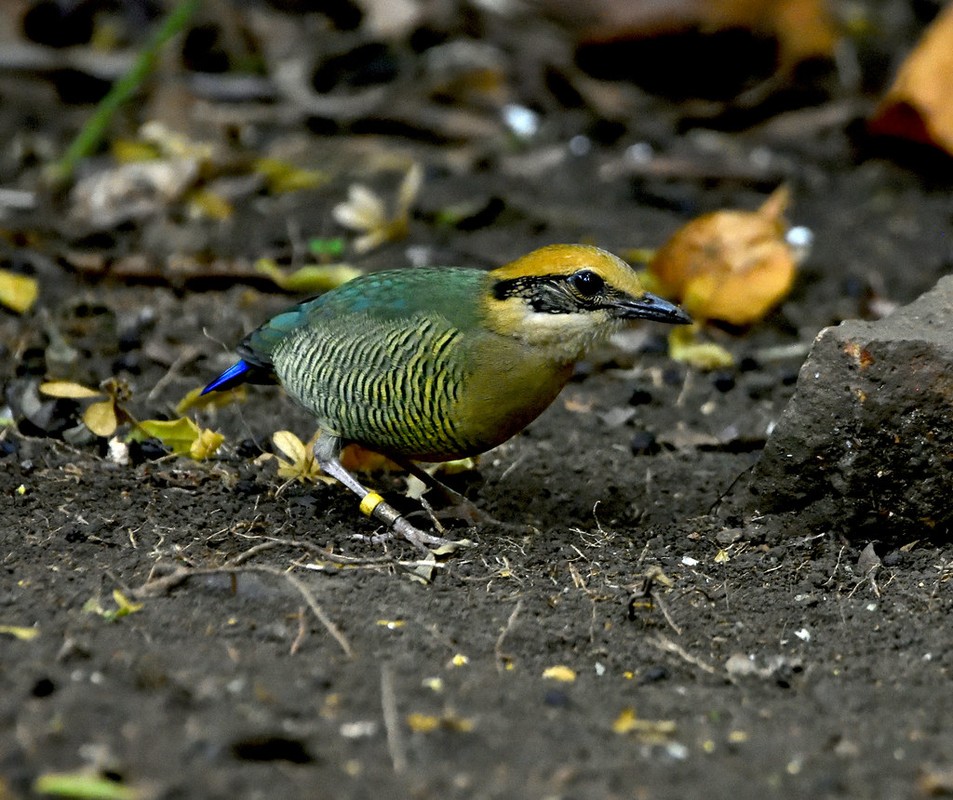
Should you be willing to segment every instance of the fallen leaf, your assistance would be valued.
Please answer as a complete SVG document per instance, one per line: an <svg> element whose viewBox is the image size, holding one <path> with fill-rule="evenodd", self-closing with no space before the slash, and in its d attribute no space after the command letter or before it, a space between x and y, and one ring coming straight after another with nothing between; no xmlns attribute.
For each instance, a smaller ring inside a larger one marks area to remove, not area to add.
<svg viewBox="0 0 953 800"><path fill-rule="evenodd" d="M928 797L940 797L953 795L953 767L948 765L938 766L930 764L921 767L919 776L917 780L917 787L922 795Z"/></svg>
<svg viewBox="0 0 953 800"><path fill-rule="evenodd" d="M0 635L9 635L22 641L29 641L39 636L40 632L39 628L30 627L7 625L0 625Z"/></svg>
<svg viewBox="0 0 953 800"><path fill-rule="evenodd" d="M456 732L471 732L475 726L473 720L448 713L440 716L417 713L412 713L407 715L406 719L408 727L413 731L419 733L430 733L440 729L448 730Z"/></svg>
<svg viewBox="0 0 953 800"><path fill-rule="evenodd" d="M229 220L234 212L234 205L219 194L208 189L203 188L190 191L186 197L190 216L197 219L205 218L220 221Z"/></svg>
<svg viewBox="0 0 953 800"><path fill-rule="evenodd" d="M287 459L278 458L278 476L288 480L297 480L303 483L314 483L320 480L327 482L333 481L330 477L323 475L314 457L313 446L317 433L307 445L300 440L293 432L283 430L275 433L272 438L274 445Z"/></svg>
<svg viewBox="0 0 953 800"><path fill-rule="evenodd" d="M0 303L14 311L21 314L25 313L31 309L38 296L39 287L37 281L31 277L0 268Z"/></svg>
<svg viewBox="0 0 953 800"><path fill-rule="evenodd" d="M119 618L139 611L144 607L142 603L137 603L129 600L120 590L116 589L111 593L117 608L114 614L114 618Z"/></svg>
<svg viewBox="0 0 953 800"><path fill-rule="evenodd" d="M412 713L407 715L407 723L412 731L420 733L428 733L438 729L441 724L441 719L434 715L427 715L419 713Z"/></svg>
<svg viewBox="0 0 953 800"><path fill-rule="evenodd" d="M38 795L72 798L76 800L138 800L142 794L134 788L100 776L81 771L69 773L45 773L38 776L33 783L32 792Z"/></svg>
<svg viewBox="0 0 953 800"><path fill-rule="evenodd" d="M329 179L326 174L318 170L308 170L279 159L264 157L256 160L253 167L254 171L265 177L269 191L273 194L290 192L314 188L326 183Z"/></svg>
<svg viewBox="0 0 953 800"><path fill-rule="evenodd" d="M559 10L581 29L584 38L597 41L615 41L699 31L707 34L744 28L760 35L774 37L778 44L778 68L787 71L808 59L833 58L839 36L835 21L825 0L683 0L677 2L633 2L629 0L597 0L584 6L564 0L560 2L548 1L548 8Z"/></svg>
<svg viewBox="0 0 953 800"><path fill-rule="evenodd" d="M614 733L622 735L629 734L636 734L641 741L653 744L664 743L675 733L676 727L675 722L670 720L644 720L639 718L633 708L627 706L612 723L612 729Z"/></svg>
<svg viewBox="0 0 953 800"><path fill-rule="evenodd" d="M207 429L201 429L199 434L190 447L189 456L195 460L204 460L213 455L224 441L224 436L217 432Z"/></svg>
<svg viewBox="0 0 953 800"><path fill-rule="evenodd" d="M128 599L119 589L113 590L112 596L117 608L111 609L105 608L98 597L93 597L83 605L83 612L100 615L105 621L112 622L139 611L143 608L143 604L134 602Z"/></svg>
<svg viewBox="0 0 953 800"><path fill-rule="evenodd" d="M782 185L755 211L724 210L702 215L685 224L658 250L648 266L646 276L651 289L681 302L687 312L699 320L720 320L736 325L748 325L759 320L787 294L792 285L801 251L790 244L785 237L788 227L783 215L789 201L789 191Z"/></svg>
<svg viewBox="0 0 953 800"><path fill-rule="evenodd" d="M119 421L115 404L113 397L91 404L83 414L83 422L92 433L102 437L110 437L117 429Z"/></svg>
<svg viewBox="0 0 953 800"><path fill-rule="evenodd" d="M40 384L39 389L40 393L53 397L73 399L82 399L102 397L104 392L98 390L92 389L77 383L65 381L48 381Z"/></svg>
<svg viewBox="0 0 953 800"><path fill-rule="evenodd" d="M403 471L403 468L384 455L356 444L348 444L342 451L340 458L341 463L344 468L352 472L356 471L368 473L384 471Z"/></svg>
<svg viewBox="0 0 953 800"><path fill-rule="evenodd" d="M245 399L247 395L247 387L243 385L227 391L221 391L213 392L203 395L203 387L199 386L189 391L178 403L175 408L176 414L183 415L188 411L195 408L219 408Z"/></svg>
<svg viewBox="0 0 953 800"><path fill-rule="evenodd" d="M544 679L567 683L575 682L577 676L575 671L568 666L560 665L555 665L545 669L542 675Z"/></svg>
<svg viewBox="0 0 953 800"><path fill-rule="evenodd" d="M349 187L347 201L336 205L332 210L333 217L340 225L363 234L354 243L355 252L365 253L387 242L404 238L408 232L411 208L422 184L423 170L415 161L405 175L398 190L393 215L388 215L386 205L382 198L366 186L355 184Z"/></svg>
<svg viewBox="0 0 953 800"><path fill-rule="evenodd" d="M149 438L156 438L178 455L190 456L198 461L212 454L223 441L223 436L206 429L201 429L193 420L183 417L173 420L146 420L138 422L128 437L136 442Z"/></svg>
<svg viewBox="0 0 953 800"><path fill-rule="evenodd" d="M733 367L735 363L733 355L726 349L717 343L698 340L700 324L695 324L674 329L668 334L669 357L675 361L688 364L700 370L708 370L723 369Z"/></svg>
<svg viewBox="0 0 953 800"><path fill-rule="evenodd" d="M953 5L948 4L926 30L915 48L904 61L894 81L875 110L869 124L874 133L901 138L938 147L953 155Z"/></svg>
<svg viewBox="0 0 953 800"><path fill-rule="evenodd" d="M256 261L254 269L270 278L277 286L286 291L299 293L320 294L338 287L363 274L360 270L346 263L308 265L289 273L284 272L272 259L263 259Z"/></svg>

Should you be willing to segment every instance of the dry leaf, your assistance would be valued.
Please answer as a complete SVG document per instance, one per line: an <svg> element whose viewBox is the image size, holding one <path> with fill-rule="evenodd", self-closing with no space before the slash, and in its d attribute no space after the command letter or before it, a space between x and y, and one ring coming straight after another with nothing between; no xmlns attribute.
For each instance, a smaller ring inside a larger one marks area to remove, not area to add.
<svg viewBox="0 0 953 800"><path fill-rule="evenodd" d="M0 268L0 303L18 313L22 314L30 310L38 297L38 282L31 277Z"/></svg>
<svg viewBox="0 0 953 800"><path fill-rule="evenodd" d="M156 438L178 455L189 456L199 461L214 453L225 437L206 429L200 429L198 425L190 419L183 417L175 420L146 420L138 422L130 435L130 439L139 440L147 438Z"/></svg>
<svg viewBox="0 0 953 800"><path fill-rule="evenodd" d="M441 725L441 718L434 715L427 715L419 713L412 713L407 715L407 723L409 728L413 731L419 733L429 733L438 729Z"/></svg>
<svg viewBox="0 0 953 800"><path fill-rule="evenodd" d="M208 219L223 221L230 219L234 211L234 205L221 195L206 188L200 188L189 192L186 198L188 204L189 214L193 219Z"/></svg>
<svg viewBox="0 0 953 800"><path fill-rule="evenodd" d="M130 398L130 389L124 381L113 378L103 381L99 390L95 390L77 383L65 381L52 381L41 384L39 388L40 392L48 396L78 400L96 398L105 398L89 406L83 414L83 421L87 428L97 436L111 437L121 423L134 420L122 405Z"/></svg>
<svg viewBox="0 0 953 800"><path fill-rule="evenodd" d="M91 432L98 436L109 437L116 431L119 421L114 399L109 398L90 405L83 414L83 422Z"/></svg>
<svg viewBox="0 0 953 800"><path fill-rule="evenodd" d="M77 383L66 381L51 381L40 384L39 389L40 393L52 397L74 399L85 399L102 397L104 393Z"/></svg>
<svg viewBox="0 0 953 800"><path fill-rule="evenodd" d="M761 35L772 36L778 40L778 68L787 71L808 58L833 58L838 38L838 32L826 0L666 0L662 2L634 2L630 0L592 0L585 4L567 0L548 0L547 7L561 12L561 16L582 28L584 37L596 41L614 41L700 31L708 33L738 29L745 29Z"/></svg>
<svg viewBox="0 0 953 800"><path fill-rule="evenodd" d="M419 713L410 713L406 719L408 726L412 731L419 733L430 733L440 729L458 732L471 732L475 726L471 719L460 717L451 713L447 713L442 716L430 715Z"/></svg>
<svg viewBox="0 0 953 800"><path fill-rule="evenodd" d="M386 242L402 239L407 235L411 208L422 184L423 170L415 161L406 174L398 190L393 216L388 216L385 203L375 192L360 184L354 184L349 188L347 201L336 205L332 211L333 218L344 227L364 233L353 244L358 253L368 252Z"/></svg>
<svg viewBox="0 0 953 800"><path fill-rule="evenodd" d="M570 683L576 681L576 672L568 666L560 665L555 665L544 670L542 677L545 679L554 680L559 682Z"/></svg>
<svg viewBox="0 0 953 800"><path fill-rule="evenodd" d="M283 290L299 293L318 294L332 290L363 274L360 270L346 263L307 265L289 273L284 272L272 259L261 258L255 264L255 269L268 277Z"/></svg>
<svg viewBox="0 0 953 800"><path fill-rule="evenodd" d="M39 636L40 632L38 628L31 627L7 625L0 625L0 635L9 635L22 641L29 641Z"/></svg>
<svg viewBox="0 0 953 800"><path fill-rule="evenodd" d="M676 727L674 721L666 720L644 720L639 718L633 708L627 706L612 723L612 731L618 734L635 734L643 741L650 743L662 743L666 741L675 733Z"/></svg>
<svg viewBox="0 0 953 800"><path fill-rule="evenodd" d="M189 456L195 460L204 460L213 455L224 441L224 436L217 432L207 429L201 429L199 435L192 444L189 451Z"/></svg>
<svg viewBox="0 0 953 800"><path fill-rule="evenodd" d="M212 392L202 395L203 387L199 386L189 391L176 405L175 412L183 416L186 411L195 408L203 409L212 407L219 408L245 399L247 395L247 387L243 385L227 391Z"/></svg>
<svg viewBox="0 0 953 800"><path fill-rule="evenodd" d="M870 123L871 130L879 134L898 137L939 147L953 155L953 5L948 4L927 29L917 46L904 62L894 82L880 103Z"/></svg>
<svg viewBox="0 0 953 800"><path fill-rule="evenodd" d="M269 191L273 194L282 193L314 188L326 183L329 179L326 174L318 170L310 170L298 167L286 161L279 159L266 157L258 159L254 162L253 171L265 177Z"/></svg>
<svg viewBox="0 0 953 800"><path fill-rule="evenodd" d="M345 469L351 472L357 471L367 473L386 471L403 471L403 468L385 456L356 444L349 444L341 451L340 460Z"/></svg>
<svg viewBox="0 0 953 800"><path fill-rule="evenodd" d="M660 293L680 301L688 313L700 320L715 319L738 325L748 325L760 319L787 294L792 284L800 252L785 239L787 228L783 215L790 198L786 186L780 186L756 212L724 210L700 216L681 227L655 255L648 267L647 279Z"/></svg>
<svg viewBox="0 0 953 800"><path fill-rule="evenodd" d="M84 771L77 771L71 773L49 772L38 775L33 783L32 790L35 795L74 798L89 800L138 800L148 795L132 787L97 774Z"/></svg>
<svg viewBox="0 0 953 800"><path fill-rule="evenodd" d="M675 361L688 364L700 370L710 370L730 368L735 364L733 355L726 349L717 343L712 342L698 341L699 324L677 328L670 332L668 337L669 357Z"/></svg>
<svg viewBox="0 0 953 800"><path fill-rule="evenodd" d="M278 476L287 480L297 480L303 483L314 483L320 480L330 483L333 479L323 475L314 457L313 448L317 433L308 444L303 443L293 432L283 430L275 433L272 438L274 445L287 459L278 458Z"/></svg>

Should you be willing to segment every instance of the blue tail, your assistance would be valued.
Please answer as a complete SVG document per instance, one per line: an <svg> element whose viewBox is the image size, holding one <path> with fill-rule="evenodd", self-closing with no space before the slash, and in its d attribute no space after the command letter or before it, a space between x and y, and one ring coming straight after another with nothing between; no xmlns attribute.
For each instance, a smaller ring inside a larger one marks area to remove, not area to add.
<svg viewBox="0 0 953 800"><path fill-rule="evenodd" d="M214 391L224 391L235 387L249 380L249 373L257 368L244 360L239 360L204 388L201 395L204 395Z"/></svg>

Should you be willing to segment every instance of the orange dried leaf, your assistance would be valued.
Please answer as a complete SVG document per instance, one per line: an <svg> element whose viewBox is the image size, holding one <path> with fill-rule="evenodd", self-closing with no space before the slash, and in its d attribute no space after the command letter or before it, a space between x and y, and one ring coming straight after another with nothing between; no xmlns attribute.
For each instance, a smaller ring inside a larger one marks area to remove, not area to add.
<svg viewBox="0 0 953 800"><path fill-rule="evenodd" d="M928 28L916 47L903 63L894 82L880 103L870 123L871 130L879 134L898 137L938 147L953 155L953 5L948 4Z"/></svg>
<svg viewBox="0 0 953 800"><path fill-rule="evenodd" d="M355 444L350 444L343 449L340 458L342 465L349 471L358 471L368 473L384 471L402 471L402 468L390 459L383 455Z"/></svg>
<svg viewBox="0 0 953 800"><path fill-rule="evenodd" d="M778 68L787 71L806 59L833 57L838 37L837 27L826 0L679 0L675 2L634 2L630 0L591 0L586 4L550 1L550 6L564 10L561 15L582 26L584 38L599 41L614 41L700 31L706 33L740 29L775 38L778 43Z"/></svg>
<svg viewBox="0 0 953 800"><path fill-rule="evenodd" d="M797 254L785 238L787 227L783 214L789 200L788 189L783 185L755 212L724 210L703 215L682 226L657 253L648 266L649 276L662 293L680 301L688 313L699 319L717 319L737 325L750 324L760 319L787 294L793 282L797 263Z"/></svg>

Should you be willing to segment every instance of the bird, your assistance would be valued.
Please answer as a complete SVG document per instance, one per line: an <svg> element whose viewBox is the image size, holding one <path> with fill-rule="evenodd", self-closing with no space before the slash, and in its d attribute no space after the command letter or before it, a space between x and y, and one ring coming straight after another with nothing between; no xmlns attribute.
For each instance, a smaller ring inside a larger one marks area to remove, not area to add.
<svg viewBox="0 0 953 800"><path fill-rule="evenodd" d="M572 375L574 366L593 346L635 320L689 325L691 318L675 304L644 290L636 271L622 259L593 245L557 244L542 247L493 270L470 267L415 267L368 273L281 312L247 335L236 348L239 360L206 386L201 394L228 390L243 384L279 383L295 401L313 414L320 428L313 452L320 468L359 497L362 512L388 527L383 537L399 536L425 552L448 541L417 528L374 491L365 487L340 463L342 447L352 442L388 457L425 479L416 462L438 462L474 456L497 446L521 431L551 404Z"/></svg>

